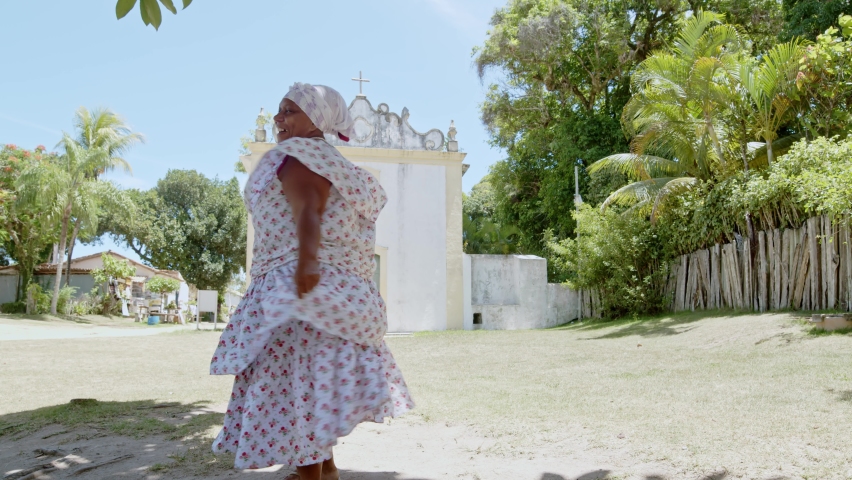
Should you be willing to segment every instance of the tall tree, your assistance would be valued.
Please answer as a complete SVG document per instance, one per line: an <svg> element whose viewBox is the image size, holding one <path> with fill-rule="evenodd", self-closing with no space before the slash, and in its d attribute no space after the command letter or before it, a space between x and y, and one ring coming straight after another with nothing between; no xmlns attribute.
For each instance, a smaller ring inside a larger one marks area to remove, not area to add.
<svg viewBox="0 0 852 480"><path fill-rule="evenodd" d="M97 180L104 173L118 168L128 173L132 172L130 165L122 156L135 144L144 142L144 138L141 134L133 132L120 116L108 109L100 108L89 110L81 106L75 113L74 124L76 136L74 140L85 149L102 149L106 151L108 157L102 165L97 165L94 170L86 174L87 178ZM66 276L66 285L70 280L70 271L74 248L82 226L82 217L75 217L74 225L68 245L68 270Z"/></svg>
<svg viewBox="0 0 852 480"><path fill-rule="evenodd" d="M838 17L843 14L852 14L852 0L783 0L784 17L783 28L781 35L782 40L790 40L797 37L809 40L816 40L817 36L821 34L830 27L835 25Z"/></svg>
<svg viewBox="0 0 852 480"><path fill-rule="evenodd" d="M804 57L804 50L799 40L795 39L791 42L776 45L758 60L743 62L740 68L739 79L748 95L754 110L753 120L756 133L765 143L767 161L770 166L774 160L773 143L778 136L778 130L794 111L794 99L798 94L796 80L799 70L799 61Z"/></svg>
<svg viewBox="0 0 852 480"><path fill-rule="evenodd" d="M133 190L128 192L135 204L136 213L132 216L113 215L105 220L103 228L118 241L123 241L146 262L159 269L177 270L196 287L223 290L246 263L246 212L237 178L226 181L211 179L193 170L170 170L154 189L146 191Z"/></svg>
<svg viewBox="0 0 852 480"><path fill-rule="evenodd" d="M491 22L492 28L483 46L473 52L482 79L494 78L482 107L482 118L490 134L492 145L505 149L508 157L492 168L493 182L503 219L521 229L521 249L533 253L544 253L543 234L549 228L560 238L573 233L574 166L580 159L587 164L596 159L626 149L627 144L619 121L622 109L629 97L629 71L674 34L676 21L686 8L681 1L582 0L513 0L503 9L496 12ZM610 191L610 182L598 179L591 182L584 176L580 185L586 199L601 200L598 191Z"/></svg>
<svg viewBox="0 0 852 480"><path fill-rule="evenodd" d="M753 44L753 53L761 53L767 51L776 43L783 26L784 9L780 0L688 0L689 7L692 12L709 11L717 12L725 15L727 24L738 26L745 34Z"/></svg>
<svg viewBox="0 0 852 480"><path fill-rule="evenodd" d="M66 133L61 143L66 151L55 162L37 164L22 175L22 182L31 187L22 192L25 201L33 201L38 196L50 203L50 210L59 220L59 256L56 266L56 272L51 303L50 313L56 315L64 263L65 251L70 232L73 227L72 218L77 217L88 223L96 221L93 196L97 194L89 175L93 171L97 171L107 164L109 159L108 151L103 148L86 149Z"/></svg>
<svg viewBox="0 0 852 480"><path fill-rule="evenodd" d="M801 130L811 139L820 136L830 138L836 135L846 136L852 129L852 15L844 15L838 18L838 28L831 27L818 37L815 43L807 46L799 70L796 81L798 89L798 118Z"/></svg>
<svg viewBox="0 0 852 480"><path fill-rule="evenodd" d="M34 268L45 259L50 247L57 239L57 224L51 202L47 198L36 193L28 196L27 192L40 189L40 178L31 176L24 177L25 172L33 170L37 164L51 164L57 161L55 154L47 153L42 145L33 150L26 150L10 144L0 149L0 223L0 238L0 246L10 261L14 261L19 267L19 277L16 300L20 300L31 279Z"/></svg>
<svg viewBox="0 0 852 480"><path fill-rule="evenodd" d="M729 103L726 97L732 93L725 85L736 80L732 76L737 73L744 46L743 40L735 27L723 24L723 15L703 11L688 19L668 51L659 51L641 63L632 77L634 95L624 109L624 126L632 137L631 152L604 157L588 169L592 175L616 171L628 175L633 182L613 192L603 204L604 208L612 204L630 205L650 214L653 219L668 196L692 187L699 180L709 180L718 172L728 168L724 145L727 136L725 127L720 121L723 108Z"/></svg>

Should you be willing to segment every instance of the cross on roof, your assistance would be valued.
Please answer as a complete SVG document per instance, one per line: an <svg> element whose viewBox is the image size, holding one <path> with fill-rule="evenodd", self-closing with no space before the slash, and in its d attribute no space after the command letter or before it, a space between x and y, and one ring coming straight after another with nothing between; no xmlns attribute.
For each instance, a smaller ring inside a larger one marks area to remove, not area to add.
<svg viewBox="0 0 852 480"><path fill-rule="evenodd" d="M367 79L363 79L363 76L361 71L359 71L359 77L357 78L352 78L353 81L355 81L359 82L359 95L363 96L363 83L365 82L369 82L371 81Z"/></svg>

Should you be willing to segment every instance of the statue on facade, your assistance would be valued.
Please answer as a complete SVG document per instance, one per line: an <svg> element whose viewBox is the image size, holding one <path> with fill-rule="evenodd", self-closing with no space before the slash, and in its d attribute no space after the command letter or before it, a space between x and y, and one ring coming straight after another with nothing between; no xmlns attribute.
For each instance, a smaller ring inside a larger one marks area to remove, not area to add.
<svg viewBox="0 0 852 480"><path fill-rule="evenodd" d="M256 120L257 129L255 131L255 142L266 142L267 138L267 133L266 128L267 119L263 108L261 108L260 112Z"/></svg>

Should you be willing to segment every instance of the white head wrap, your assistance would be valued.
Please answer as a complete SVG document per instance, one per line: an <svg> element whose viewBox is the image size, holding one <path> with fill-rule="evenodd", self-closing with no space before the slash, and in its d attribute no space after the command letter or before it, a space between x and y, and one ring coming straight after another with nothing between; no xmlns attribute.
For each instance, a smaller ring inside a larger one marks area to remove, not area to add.
<svg viewBox="0 0 852 480"><path fill-rule="evenodd" d="M329 87L304 83L295 83L290 89L284 98L289 99L298 105L312 121L314 125L324 133L335 135L346 141L353 136L353 120L344 99L339 92Z"/></svg>

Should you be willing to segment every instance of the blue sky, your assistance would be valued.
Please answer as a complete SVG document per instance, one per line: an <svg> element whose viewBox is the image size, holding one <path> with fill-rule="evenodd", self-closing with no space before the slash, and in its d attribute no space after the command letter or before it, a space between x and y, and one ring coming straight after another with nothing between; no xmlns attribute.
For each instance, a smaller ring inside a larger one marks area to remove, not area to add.
<svg viewBox="0 0 852 480"><path fill-rule="evenodd" d="M397 113L408 106L411 126L420 131L436 128L446 131L452 119L457 125L459 142L471 167L463 179L467 192L503 154L487 145L487 134L480 121L478 108L485 91L472 64L471 49L484 41L491 15L506 0L332 0L308 2L281 0L198 0L175 17L166 11L159 32L143 25L136 9L120 22L114 18L115 0L43 0L39 1L0 2L0 50L3 66L0 78L0 142L32 148L40 144L53 148L63 131L70 131L73 114L78 107L107 107L119 113L148 140L127 155L134 174L111 173L109 177L124 187L151 188L170 168L199 170L207 175L230 179L238 154L240 137L248 133L261 106L272 111L291 84L297 81L325 84L336 88L350 101L358 91L358 83L349 80L361 71L370 81L363 89L373 104L386 103ZM137 258L133 253L108 241L102 246L76 248L75 257L110 248Z"/></svg>

